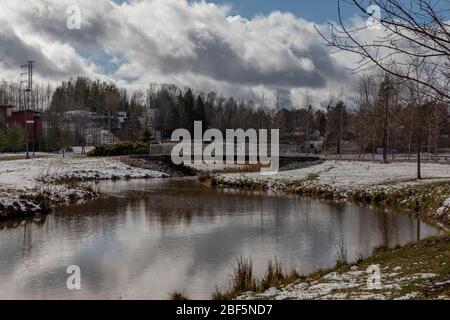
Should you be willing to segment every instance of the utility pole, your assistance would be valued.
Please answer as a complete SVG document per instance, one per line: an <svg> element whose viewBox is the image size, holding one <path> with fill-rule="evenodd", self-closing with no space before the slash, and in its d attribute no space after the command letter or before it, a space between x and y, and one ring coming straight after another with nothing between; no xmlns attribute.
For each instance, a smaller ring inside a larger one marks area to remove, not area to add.
<svg viewBox="0 0 450 320"><path fill-rule="evenodd" d="M26 159L30 159L29 151L28 130L28 126L27 111L31 109L31 101L33 86L33 67L34 61L26 61L26 63L20 67L27 72L22 72L22 77L26 77L26 80L23 80L22 83L26 83L26 88L24 91L26 95L26 105L24 109L24 119L25 133L26 155ZM34 134L33 137L34 140Z"/></svg>

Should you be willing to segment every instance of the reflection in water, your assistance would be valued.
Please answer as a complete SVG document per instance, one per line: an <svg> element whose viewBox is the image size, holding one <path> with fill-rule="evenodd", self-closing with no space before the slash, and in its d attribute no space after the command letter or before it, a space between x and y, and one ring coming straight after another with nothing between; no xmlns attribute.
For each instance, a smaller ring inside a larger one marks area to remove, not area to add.
<svg viewBox="0 0 450 320"><path fill-rule="evenodd" d="M351 260L362 254L369 255L376 246L401 244L439 233L435 229L407 216L381 212L351 205L330 203L288 196L277 196L262 192L247 192L232 190L214 189L190 179L117 182L102 184L101 188L113 195L73 207L59 209L51 216L37 220L0 224L0 299L22 298L27 299L166 299L171 290L184 290L191 298L208 298L215 285L226 286L235 258L239 256L254 256L257 273L263 272L269 258L277 257L285 266L294 266L304 273L333 266L337 248L341 243L346 245ZM66 268L71 265L81 266L82 291L69 291L66 287Z"/></svg>

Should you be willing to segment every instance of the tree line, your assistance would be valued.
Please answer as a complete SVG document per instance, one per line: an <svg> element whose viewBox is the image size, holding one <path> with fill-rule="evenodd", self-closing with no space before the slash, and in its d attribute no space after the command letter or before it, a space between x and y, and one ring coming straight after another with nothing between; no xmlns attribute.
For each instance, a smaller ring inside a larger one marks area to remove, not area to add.
<svg viewBox="0 0 450 320"><path fill-rule="evenodd" d="M155 132L149 132L149 128L153 128L160 132L163 139L169 139L174 129L183 128L193 131L194 121L202 121L204 128L216 128L223 131L227 129L279 129L282 143L297 145L300 151L306 151L305 141L323 140L325 152L341 154L345 150L350 148L362 157L370 153L373 158L380 149L387 153L400 152L409 154L427 151L436 155L440 148L447 147L444 137L450 133L447 106L440 101L428 99L418 87L385 73L362 75L358 82L356 99L349 108L345 101L330 102L326 108L307 106L277 109L256 101L226 97L215 92L206 93L196 92L189 88L180 88L174 85L150 85L148 89L131 92L117 87L114 83L103 82L82 77L69 81L65 81L55 89L46 116L49 123L49 140L67 140L67 144L82 144L84 127L87 119L70 119L76 129L71 132L62 132L63 113L68 111L83 110L100 114L106 116L104 126L112 131L121 141L134 141ZM126 112L128 116L125 123L119 127L117 116L118 111ZM422 103L417 104L418 98Z"/></svg>
<svg viewBox="0 0 450 320"><path fill-rule="evenodd" d="M30 104L33 109L41 111L48 109L52 100L53 94L53 87L49 84L36 83L33 87L32 92L29 94L25 92L23 84L20 82L10 82L2 81L0 84L0 105L5 105L9 104L14 106L18 108L24 108L28 106L28 99L30 99Z"/></svg>

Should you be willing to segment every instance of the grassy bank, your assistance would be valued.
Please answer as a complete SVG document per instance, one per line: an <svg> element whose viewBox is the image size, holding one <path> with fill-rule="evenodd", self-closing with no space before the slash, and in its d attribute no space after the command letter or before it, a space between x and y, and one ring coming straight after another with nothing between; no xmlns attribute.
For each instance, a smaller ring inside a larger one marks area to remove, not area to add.
<svg viewBox="0 0 450 320"><path fill-rule="evenodd" d="M287 285L275 286L263 292L259 291L248 292L244 290L234 295L239 299L375 299L450 299L450 234L444 236L431 238L404 246L391 249L385 248L377 248L371 257L363 259L354 264L342 263L333 270L319 271L305 277L301 277L297 280ZM372 288L368 287L369 272L374 266L380 270L380 285Z"/></svg>
<svg viewBox="0 0 450 320"><path fill-rule="evenodd" d="M215 298L260 299L425 299L450 298L450 234L439 238L428 239L421 242L394 249L378 248L370 258L361 257L356 265L348 265L342 257L337 262L334 270L320 271L306 277L302 277L285 285L276 285L269 289L258 287L253 290L249 287L238 291L233 284L226 293L215 293ZM347 162L331 161L304 169L283 172L273 177L262 177L254 174L216 175L210 178L211 184L219 187L258 190L268 190L291 193L318 199L352 202L358 204L409 214L441 227L448 232L450 225L450 179L432 178L420 181L408 178L409 170L406 164L398 163L390 165L368 164L357 162ZM375 290L369 290L367 283L368 276L367 269L375 265L381 269L382 286ZM433 174L439 173L438 178L449 171L449 166L431 166L427 169Z"/></svg>

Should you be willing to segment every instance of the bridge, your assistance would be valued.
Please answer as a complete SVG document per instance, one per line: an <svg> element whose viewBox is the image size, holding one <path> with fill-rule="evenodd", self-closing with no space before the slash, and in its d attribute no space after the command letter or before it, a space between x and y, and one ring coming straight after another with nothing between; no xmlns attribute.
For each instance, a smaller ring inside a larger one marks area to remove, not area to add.
<svg viewBox="0 0 450 320"><path fill-rule="evenodd" d="M184 174L191 175L195 174L194 170L186 166L182 165L175 165L172 160L171 155L164 155L162 154L156 155L141 155L131 156L134 158L155 162L160 162L173 169ZM279 164L280 168L286 167L292 164L296 163L315 162L320 160L320 157L306 156L279 156ZM246 156L245 162L249 164L249 156ZM234 163L238 164L238 158L236 155ZM194 157L191 158L192 163L194 163ZM226 160L224 157L224 164Z"/></svg>

